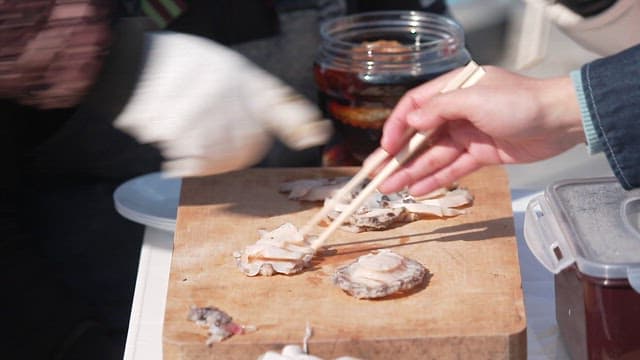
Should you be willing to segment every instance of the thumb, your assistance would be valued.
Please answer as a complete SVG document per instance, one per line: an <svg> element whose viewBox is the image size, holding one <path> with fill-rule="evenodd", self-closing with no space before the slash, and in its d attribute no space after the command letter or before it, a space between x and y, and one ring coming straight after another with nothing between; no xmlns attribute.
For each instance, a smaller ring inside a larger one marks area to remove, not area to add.
<svg viewBox="0 0 640 360"><path fill-rule="evenodd" d="M243 96L253 116L264 124L266 128L274 134L285 144L293 149L298 150L327 143L332 133L331 123L327 120L322 120L321 114L317 106L306 99L278 79L258 68L246 72L243 80L245 85Z"/></svg>

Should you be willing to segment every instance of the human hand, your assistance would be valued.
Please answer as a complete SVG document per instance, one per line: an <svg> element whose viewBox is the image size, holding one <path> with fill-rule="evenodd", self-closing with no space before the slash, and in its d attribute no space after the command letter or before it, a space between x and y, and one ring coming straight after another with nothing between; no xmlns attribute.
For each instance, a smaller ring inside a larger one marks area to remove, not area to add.
<svg viewBox="0 0 640 360"><path fill-rule="evenodd" d="M141 142L155 144L161 151L166 160L163 166L165 173L171 176L197 176L215 174L247 167L259 161L269 149L274 135L292 149L301 149L321 144L327 141L332 130L329 121L318 121L321 115L317 107L297 94L293 90L234 51L203 38L179 33L160 32L148 35L149 50L141 78L129 103L116 120L115 125L131 134Z"/></svg>
<svg viewBox="0 0 640 360"><path fill-rule="evenodd" d="M448 73L409 91L398 103L384 126L381 145L388 153L395 154L404 146L403 135L410 127L419 131L434 131L430 139L431 145L391 176L379 188L384 193L397 191L407 186L412 194L421 195L451 183L463 176L487 165L531 162L548 158L565 151L585 140L582 126L579 106L571 80L567 77L542 80L521 76L496 67L487 66L485 76L474 86L443 94L439 91L454 77L458 70Z"/></svg>

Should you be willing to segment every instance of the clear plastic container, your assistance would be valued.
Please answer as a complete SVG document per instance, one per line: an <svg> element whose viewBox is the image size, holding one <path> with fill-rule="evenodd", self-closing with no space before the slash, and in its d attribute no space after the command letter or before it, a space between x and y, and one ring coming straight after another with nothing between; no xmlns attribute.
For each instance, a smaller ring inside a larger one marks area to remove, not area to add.
<svg viewBox="0 0 640 360"><path fill-rule="evenodd" d="M543 265L554 274L556 306L556 318L561 335L573 359L640 359L640 189L626 192L613 177L561 181L550 185L544 194L530 201L525 215L524 230L525 239L532 252Z"/></svg>
<svg viewBox="0 0 640 360"><path fill-rule="evenodd" d="M314 66L314 74L319 93L319 102L326 116L333 120L339 139L353 158L360 162L379 145L382 127L394 106L406 91L435 77L469 62L471 57L465 47L463 30L456 22L444 16L416 11L385 11L363 13L334 19L321 25L322 40Z"/></svg>

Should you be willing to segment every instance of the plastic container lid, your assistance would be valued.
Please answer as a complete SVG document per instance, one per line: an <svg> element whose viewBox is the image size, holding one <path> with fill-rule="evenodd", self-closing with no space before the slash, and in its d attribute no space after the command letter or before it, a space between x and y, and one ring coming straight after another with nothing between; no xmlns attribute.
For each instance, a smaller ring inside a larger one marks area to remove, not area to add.
<svg viewBox="0 0 640 360"><path fill-rule="evenodd" d="M525 214L524 235L528 246L540 262L550 271L556 274L575 263L580 272L589 276L606 279L627 279L636 292L640 293L640 189L625 191L613 177L567 180L551 184L543 194L530 201Z"/></svg>

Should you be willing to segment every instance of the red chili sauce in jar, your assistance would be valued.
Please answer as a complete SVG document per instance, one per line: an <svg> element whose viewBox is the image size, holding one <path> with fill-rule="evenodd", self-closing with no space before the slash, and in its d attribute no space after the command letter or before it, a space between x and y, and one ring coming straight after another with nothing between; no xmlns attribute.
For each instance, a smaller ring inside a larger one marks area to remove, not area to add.
<svg viewBox="0 0 640 360"><path fill-rule="evenodd" d="M560 331L568 351L573 359L640 359L640 298L640 294L635 291L626 279L603 279L590 276L583 273L574 265L555 275L556 311L556 317Z"/></svg>

